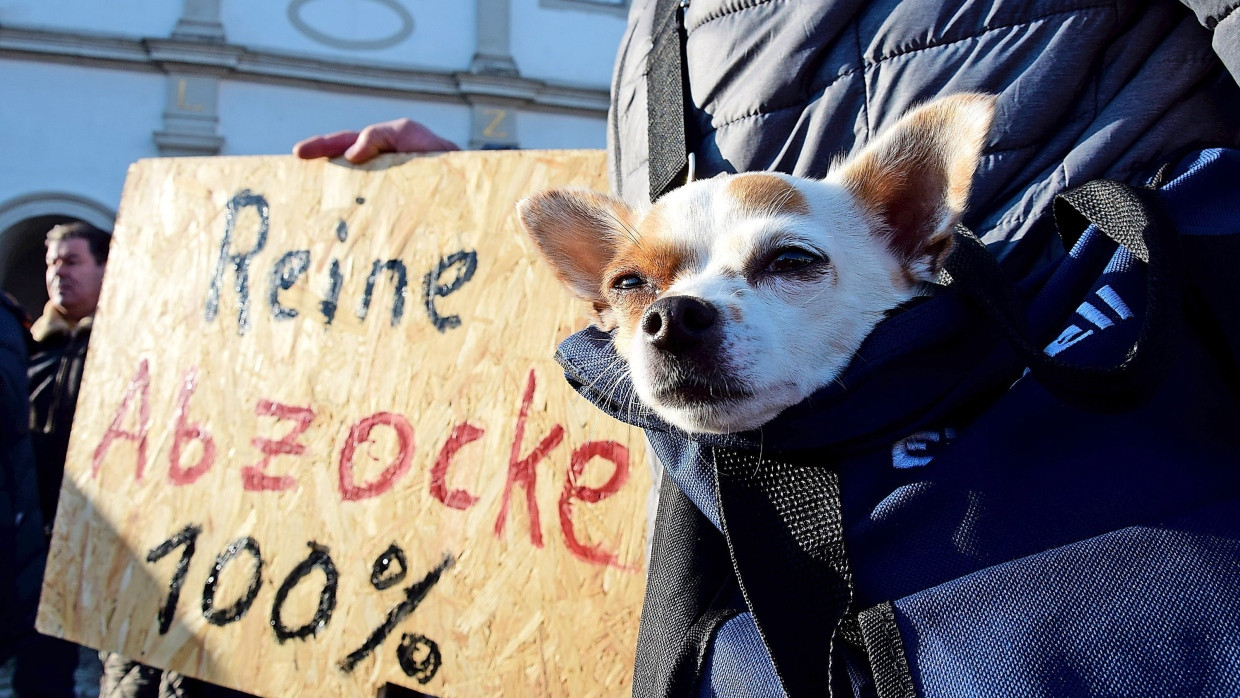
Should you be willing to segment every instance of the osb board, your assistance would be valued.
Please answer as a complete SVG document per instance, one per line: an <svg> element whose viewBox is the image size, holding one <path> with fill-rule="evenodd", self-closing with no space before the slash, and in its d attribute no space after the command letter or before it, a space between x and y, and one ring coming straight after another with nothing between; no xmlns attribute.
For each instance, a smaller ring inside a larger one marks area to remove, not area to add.
<svg viewBox="0 0 1240 698"><path fill-rule="evenodd" d="M557 341L585 324L583 309L556 283L516 224L513 203L528 192L563 184L602 187L602 153L532 151L393 158L362 168L281 157L147 160L130 169L84 377L39 618L41 631L263 696L368 696L388 681L436 696L627 694L643 587L645 495L650 483L640 434L602 416L572 392L552 357Z"/></svg>

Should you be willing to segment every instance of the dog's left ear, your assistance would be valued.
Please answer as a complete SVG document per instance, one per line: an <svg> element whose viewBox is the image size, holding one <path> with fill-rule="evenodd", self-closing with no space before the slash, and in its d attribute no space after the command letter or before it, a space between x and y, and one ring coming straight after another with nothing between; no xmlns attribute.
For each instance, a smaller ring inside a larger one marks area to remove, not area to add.
<svg viewBox="0 0 1240 698"><path fill-rule="evenodd" d="M621 243L633 236L633 212L623 201L603 194L581 189L558 189L537 193L518 202L517 209L520 222L558 278L575 295L591 304L597 324L607 330L614 325L614 317L602 288L604 270L615 256Z"/></svg>
<svg viewBox="0 0 1240 698"><path fill-rule="evenodd" d="M865 147L859 154L829 175L852 192L859 202L877 216L887 230L882 231L889 246L920 280L932 280L952 248L952 230L966 207L972 179L993 120L995 98L991 95L962 94L935 100L907 113L891 128Z"/></svg>

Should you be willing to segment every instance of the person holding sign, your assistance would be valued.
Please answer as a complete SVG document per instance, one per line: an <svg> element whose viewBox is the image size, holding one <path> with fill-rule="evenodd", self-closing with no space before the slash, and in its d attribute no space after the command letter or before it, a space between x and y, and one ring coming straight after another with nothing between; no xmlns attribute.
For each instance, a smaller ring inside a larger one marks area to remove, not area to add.
<svg viewBox="0 0 1240 698"><path fill-rule="evenodd" d="M1047 2L1013 3L947 0L793 3L725 3L716 1L634 0L617 59L608 127L609 172L614 193L633 206L643 207L685 179L690 154L696 161L696 176L767 170L812 177L823 177L833 159L855 152L914 105L951 94L975 92L997 95L995 122L976 175L966 225L979 235L1012 278L1025 278L1066 253L1055 234L1052 205L1058 193L1100 177L1138 183L1181 150L1205 143L1236 143L1240 134L1240 14L1202 1L1117 2L1104 6ZM634 676L634 696L685 694L686 687L710 696L731 677L783 693L753 620L709 606L717 591L737 582L727 558L718 556L719 533L678 487L664 480L654 536L659 547L676 554L652 560ZM422 125L404 119L300 141L293 152L303 158L342 156L357 164L381 152L429 152L448 148ZM727 661L756 647L762 652L760 667ZM688 636L710 638L702 652L674 644ZM709 627L676 627L685 619L715 618ZM685 657L703 659L695 666L684 665Z"/></svg>

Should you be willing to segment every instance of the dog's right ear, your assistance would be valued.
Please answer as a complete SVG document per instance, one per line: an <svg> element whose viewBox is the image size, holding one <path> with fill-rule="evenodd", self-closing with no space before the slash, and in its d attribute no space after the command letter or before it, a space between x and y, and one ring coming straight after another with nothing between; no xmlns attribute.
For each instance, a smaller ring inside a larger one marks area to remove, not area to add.
<svg viewBox="0 0 1240 698"><path fill-rule="evenodd" d="M865 206L883 222L885 240L914 276L922 280L932 280L951 250L953 228L965 209L974 175L994 117L996 97L980 94L959 94L934 100L911 111L866 147L853 159L832 173Z"/></svg>
<svg viewBox="0 0 1240 698"><path fill-rule="evenodd" d="M537 193L518 202L517 209L521 223L557 276L575 295L591 304L601 325L606 329L613 324L608 303L603 294L603 272L616 255L622 242L634 235L634 213L623 201L600 193L582 189L557 189Z"/></svg>

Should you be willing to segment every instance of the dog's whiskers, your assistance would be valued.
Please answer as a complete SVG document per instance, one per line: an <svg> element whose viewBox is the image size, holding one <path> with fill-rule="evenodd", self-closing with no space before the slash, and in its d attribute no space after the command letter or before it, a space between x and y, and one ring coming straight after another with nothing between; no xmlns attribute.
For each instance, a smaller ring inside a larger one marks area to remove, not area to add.
<svg viewBox="0 0 1240 698"><path fill-rule="evenodd" d="M641 245L641 236L637 231L620 218L613 212L609 210L604 210L604 215L618 226L631 241L640 248Z"/></svg>

